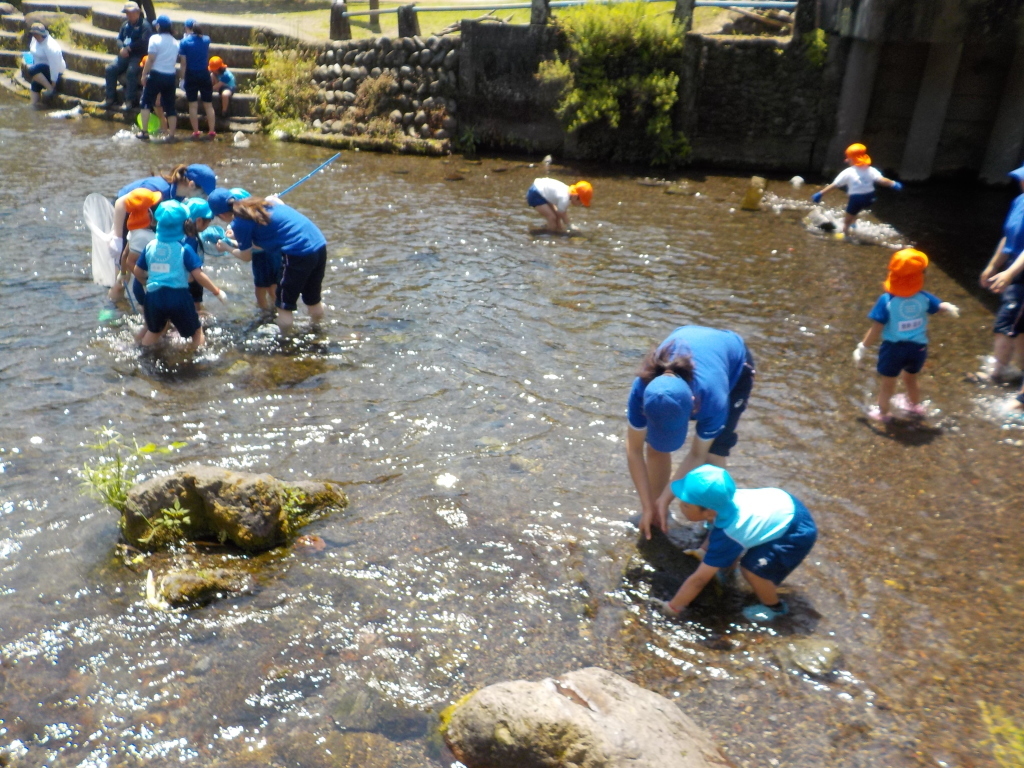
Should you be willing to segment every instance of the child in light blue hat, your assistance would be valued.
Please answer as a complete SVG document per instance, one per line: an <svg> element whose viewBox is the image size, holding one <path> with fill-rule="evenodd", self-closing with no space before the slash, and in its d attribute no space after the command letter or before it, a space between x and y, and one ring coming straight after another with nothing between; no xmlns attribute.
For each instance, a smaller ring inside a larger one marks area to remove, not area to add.
<svg viewBox="0 0 1024 768"><path fill-rule="evenodd" d="M731 567L738 559L741 572L761 603L744 608L743 615L751 622L768 622L788 612L788 605L778 595L777 586L804 560L817 539L817 528L807 508L791 494L778 488L737 489L727 470L706 463L672 483L671 490L680 501L684 516L691 522L706 522L712 525L700 566L683 584L670 601L654 601L663 614L678 618L720 569Z"/></svg>

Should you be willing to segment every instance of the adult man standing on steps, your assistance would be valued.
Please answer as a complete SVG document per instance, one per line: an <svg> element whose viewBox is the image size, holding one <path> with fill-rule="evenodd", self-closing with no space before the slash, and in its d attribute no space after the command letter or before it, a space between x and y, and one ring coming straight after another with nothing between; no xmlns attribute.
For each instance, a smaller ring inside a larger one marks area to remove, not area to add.
<svg viewBox="0 0 1024 768"><path fill-rule="evenodd" d="M127 19L122 25L118 35L119 54L114 62L107 66L105 71L106 87L106 96L103 108L112 109L116 107L116 88L119 77L126 72L125 99L124 109L130 109L136 107L141 71L141 60L147 53L149 39L153 31L149 21L143 18L139 5L135 2L127 2L122 9Z"/></svg>

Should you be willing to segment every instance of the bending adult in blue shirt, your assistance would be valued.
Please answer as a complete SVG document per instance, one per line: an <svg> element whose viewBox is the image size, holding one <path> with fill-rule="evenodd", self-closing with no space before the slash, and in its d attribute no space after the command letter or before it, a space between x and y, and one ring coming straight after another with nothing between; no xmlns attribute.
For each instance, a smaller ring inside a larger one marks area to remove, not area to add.
<svg viewBox="0 0 1024 768"><path fill-rule="evenodd" d="M116 91L118 78L126 74L125 85L125 104L127 108L133 108L137 102L141 71L141 60L147 54L149 39L153 31L149 21L143 17L139 5L135 2L127 2L122 9L126 19L120 29L117 40L118 46L118 56L105 68L106 94L102 108L113 109L116 105Z"/></svg>
<svg viewBox="0 0 1024 768"><path fill-rule="evenodd" d="M641 502L641 531L649 540L652 526L667 531L668 506L673 498L670 483L684 477L693 469L708 463L724 468L727 457L737 441L736 427L748 401L755 375L754 361L742 338L734 332L699 326L681 326L645 358L631 389L628 404L627 458L630 473ZM685 444L690 419L696 421L696 433L689 449L673 472L671 455Z"/></svg>
<svg viewBox="0 0 1024 768"><path fill-rule="evenodd" d="M298 300L301 296L313 323L321 322L324 314L321 298L322 282L326 267L326 240L321 232L307 217L274 198L266 199L255 197L239 199L228 189L218 188L210 196L208 201L213 214L224 219L230 214L232 218L231 228L238 247L233 249L226 245L217 244L219 248L246 262L251 262L253 245L270 252L282 252L282 272L276 303L278 310L277 323L283 332L292 327Z"/></svg>

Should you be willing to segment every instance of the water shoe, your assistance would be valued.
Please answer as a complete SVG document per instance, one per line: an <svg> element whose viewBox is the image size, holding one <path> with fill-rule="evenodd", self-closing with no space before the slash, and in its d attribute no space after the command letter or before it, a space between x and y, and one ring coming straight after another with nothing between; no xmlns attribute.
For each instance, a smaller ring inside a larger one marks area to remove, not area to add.
<svg viewBox="0 0 1024 768"><path fill-rule="evenodd" d="M788 615L789 611L788 605L784 600L780 600L778 605L774 609L762 604L748 606L742 610L743 616L749 621L756 623L766 623L771 621L780 616Z"/></svg>
<svg viewBox="0 0 1024 768"><path fill-rule="evenodd" d="M193 140L198 140L202 138L202 133L199 131L194 131L191 136Z"/></svg>
<svg viewBox="0 0 1024 768"><path fill-rule="evenodd" d="M877 405L870 408L867 413L867 417L869 421L884 425L889 424L892 420L892 415L887 413L883 414Z"/></svg>
<svg viewBox="0 0 1024 768"><path fill-rule="evenodd" d="M919 403L915 404L910 401L906 394L900 393L892 400L894 406L914 417L923 418L927 415L927 409L923 404Z"/></svg>

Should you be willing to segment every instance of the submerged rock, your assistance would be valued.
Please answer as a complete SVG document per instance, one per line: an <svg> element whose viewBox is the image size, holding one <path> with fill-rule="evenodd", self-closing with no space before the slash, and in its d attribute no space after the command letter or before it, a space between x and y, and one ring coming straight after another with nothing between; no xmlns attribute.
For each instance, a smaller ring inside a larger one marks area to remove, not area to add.
<svg viewBox="0 0 1024 768"><path fill-rule="evenodd" d="M442 715L444 738L459 761L472 768L546 768L571 765L577 768L700 768L729 765L710 739L676 704L621 677L600 668L588 668L536 683L522 681L504 682L481 689Z"/></svg>
<svg viewBox="0 0 1024 768"><path fill-rule="evenodd" d="M200 605L211 601L221 594L232 592L241 592L248 588L248 581L243 574L225 569L211 569L207 570L175 570L162 575L159 590L164 600L172 607L178 607Z"/></svg>
<svg viewBox="0 0 1024 768"><path fill-rule="evenodd" d="M814 637L803 637L788 642L776 650L776 655L782 668L800 670L816 677L825 677L833 672L835 663L838 659L841 653L839 646L833 641Z"/></svg>
<svg viewBox="0 0 1024 768"><path fill-rule="evenodd" d="M426 713L389 701L376 691L357 682L343 682L325 697L332 717L339 728L351 731L377 732L394 739L418 738L426 733L430 718Z"/></svg>
<svg viewBox="0 0 1024 768"><path fill-rule="evenodd" d="M244 550L252 552L264 551L284 543L302 525L330 511L347 507L347 498L338 487L330 483L305 482L286 484L267 474L241 473L214 467L190 465L172 474L155 478L131 488L121 520L122 534L132 546L148 551L163 549L181 540L229 541Z"/></svg>

